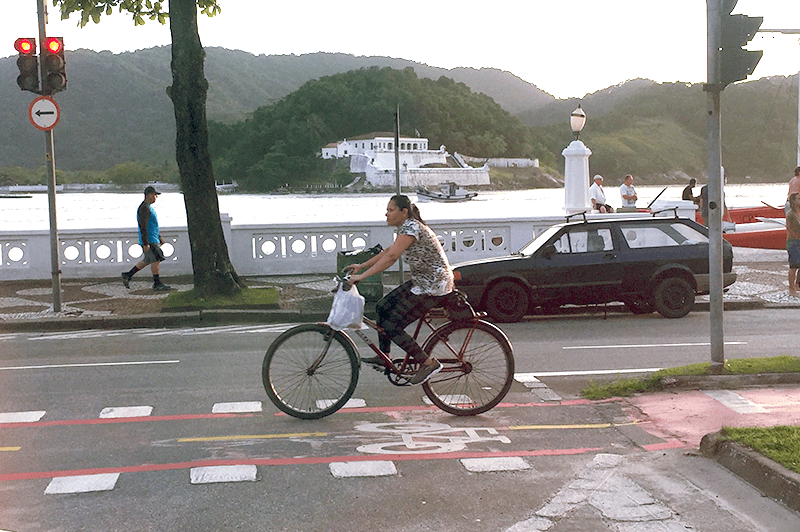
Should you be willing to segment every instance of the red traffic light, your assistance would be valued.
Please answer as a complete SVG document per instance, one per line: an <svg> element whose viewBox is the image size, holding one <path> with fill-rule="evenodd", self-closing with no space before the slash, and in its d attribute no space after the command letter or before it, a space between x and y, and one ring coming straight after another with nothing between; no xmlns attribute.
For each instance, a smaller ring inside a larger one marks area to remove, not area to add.
<svg viewBox="0 0 800 532"><path fill-rule="evenodd" d="M30 55L35 55L36 51L36 42L34 38L17 38L14 44L14 48L21 54Z"/></svg>
<svg viewBox="0 0 800 532"><path fill-rule="evenodd" d="M48 37L45 42L45 47L46 51L52 54L60 54L63 50L63 42L61 38L57 37Z"/></svg>

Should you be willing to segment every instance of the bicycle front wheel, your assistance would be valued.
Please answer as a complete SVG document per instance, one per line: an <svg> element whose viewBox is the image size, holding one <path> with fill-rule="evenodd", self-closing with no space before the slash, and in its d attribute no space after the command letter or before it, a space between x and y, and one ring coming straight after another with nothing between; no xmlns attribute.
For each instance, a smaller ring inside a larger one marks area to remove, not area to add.
<svg viewBox="0 0 800 532"><path fill-rule="evenodd" d="M423 385L424 392L436 406L449 413L463 416L480 414L489 410L498 404L508 392L513 382L514 370L513 350L506 336L499 328L485 321L478 321L475 325L453 322L445 324L431 335L424 346L425 352L443 364L443 369Z"/></svg>
<svg viewBox="0 0 800 532"><path fill-rule="evenodd" d="M343 406L352 395L357 383L360 366L356 350L345 334L333 330L327 325L305 324L293 328L280 335L268 348L262 364L262 379L268 398L282 411L292 416L304 419L318 419L331 414Z"/></svg>

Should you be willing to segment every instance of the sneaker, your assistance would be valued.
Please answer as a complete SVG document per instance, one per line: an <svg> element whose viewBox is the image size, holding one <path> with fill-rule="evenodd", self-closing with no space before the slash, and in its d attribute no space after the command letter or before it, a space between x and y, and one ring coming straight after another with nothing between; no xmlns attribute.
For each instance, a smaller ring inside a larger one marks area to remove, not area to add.
<svg viewBox="0 0 800 532"><path fill-rule="evenodd" d="M173 289L172 287L163 283L153 284L153 290L158 291L169 291Z"/></svg>
<svg viewBox="0 0 800 532"><path fill-rule="evenodd" d="M122 278L122 282L125 288L129 289L130 287L130 281L132 276L127 272L123 272L121 275Z"/></svg>
<svg viewBox="0 0 800 532"><path fill-rule="evenodd" d="M435 364L425 365L424 363L417 372L409 380L410 385L417 385L422 384L427 381L433 376L442 370L443 366L439 361L434 359Z"/></svg>

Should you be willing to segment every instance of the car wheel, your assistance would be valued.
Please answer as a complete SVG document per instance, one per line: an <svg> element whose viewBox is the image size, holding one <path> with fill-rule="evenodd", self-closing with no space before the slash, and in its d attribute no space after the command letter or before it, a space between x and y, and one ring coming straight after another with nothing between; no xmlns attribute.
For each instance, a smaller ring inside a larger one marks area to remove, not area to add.
<svg viewBox="0 0 800 532"><path fill-rule="evenodd" d="M511 281L501 281L490 288L486 301L486 309L490 317L499 322L516 322L521 320L523 316L527 314L529 303L529 296L527 290L518 283Z"/></svg>
<svg viewBox="0 0 800 532"><path fill-rule="evenodd" d="M644 295L628 296L623 302L626 308L635 314L647 314L652 313L655 309L653 301L651 297Z"/></svg>
<svg viewBox="0 0 800 532"><path fill-rule="evenodd" d="M686 280L676 277L671 277L661 281L657 286L654 292L654 302L656 309L663 317L670 318L679 318L688 314L691 310L694 304L695 293L691 286Z"/></svg>

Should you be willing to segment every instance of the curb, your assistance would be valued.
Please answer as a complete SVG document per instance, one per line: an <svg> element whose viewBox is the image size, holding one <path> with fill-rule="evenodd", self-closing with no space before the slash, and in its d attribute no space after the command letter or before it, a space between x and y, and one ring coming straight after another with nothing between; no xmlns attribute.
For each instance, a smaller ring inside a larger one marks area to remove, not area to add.
<svg viewBox="0 0 800 532"><path fill-rule="evenodd" d="M755 487L764 495L779 501L792 510L800 513L800 474L788 469L766 457L736 442L725 440L720 432L705 435L701 440L700 451L702 455L712 459Z"/></svg>
<svg viewBox="0 0 800 532"><path fill-rule="evenodd" d="M0 332L44 332L101 329L118 329L150 327L156 328L190 326L195 325L253 323L297 323L323 321L327 319L329 313L275 310L212 310L166 313L158 313L121 316L113 315L109 316L83 317L77 316L45 318L34 320L26 320L0 321Z"/></svg>

